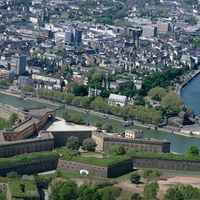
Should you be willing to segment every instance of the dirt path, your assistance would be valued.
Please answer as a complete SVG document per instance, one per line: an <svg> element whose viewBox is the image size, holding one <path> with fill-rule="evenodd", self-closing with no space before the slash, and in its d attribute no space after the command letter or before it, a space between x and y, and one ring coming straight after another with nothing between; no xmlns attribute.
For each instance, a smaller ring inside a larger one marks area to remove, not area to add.
<svg viewBox="0 0 200 200"><path fill-rule="evenodd" d="M163 199L165 192L166 194L167 189L176 185L191 185L194 187L200 188L200 177L179 176L165 176L163 180L159 180L158 182L159 186L159 189L157 197L160 199ZM141 184L136 185L131 183L129 180L124 181L116 183L115 186L120 188L124 190L127 190L133 193L135 192L138 193L142 194L144 188L147 184L142 178L141 180Z"/></svg>

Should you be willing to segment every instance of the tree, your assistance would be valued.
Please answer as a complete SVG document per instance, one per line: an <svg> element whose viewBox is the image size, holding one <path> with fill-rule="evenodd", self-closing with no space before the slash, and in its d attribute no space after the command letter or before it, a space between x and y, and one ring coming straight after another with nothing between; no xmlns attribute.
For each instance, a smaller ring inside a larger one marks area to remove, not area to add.
<svg viewBox="0 0 200 200"><path fill-rule="evenodd" d="M94 139L90 138L86 138L88 139L83 140L83 147L82 145L83 150L94 151L95 151L95 149L97 145Z"/></svg>
<svg viewBox="0 0 200 200"><path fill-rule="evenodd" d="M200 199L200 190L196 187L191 186L193 185L183 185L185 186L180 186L179 189L185 200L186 199L188 200L193 199Z"/></svg>
<svg viewBox="0 0 200 200"><path fill-rule="evenodd" d="M109 186L105 187L101 189L100 188L98 192L100 193L101 197L102 200L114 200L119 196L121 192L119 188L112 186Z"/></svg>
<svg viewBox="0 0 200 200"><path fill-rule="evenodd" d="M134 157L136 155L137 151L138 150L132 148L130 149L126 152L126 156L127 155L131 157Z"/></svg>
<svg viewBox="0 0 200 200"><path fill-rule="evenodd" d="M146 170L143 175L143 179L144 177L146 179L152 172L153 174L153 170L149 169L150 170Z"/></svg>
<svg viewBox="0 0 200 200"><path fill-rule="evenodd" d="M19 89L26 92L34 92L34 90L32 86L28 85L24 86L23 86Z"/></svg>
<svg viewBox="0 0 200 200"><path fill-rule="evenodd" d="M195 156L199 155L199 150L195 145L191 145L193 146L190 146L188 150L188 154L191 155Z"/></svg>
<svg viewBox="0 0 200 200"><path fill-rule="evenodd" d="M184 200L184 198L177 186L175 188L169 187L171 188L168 188L164 196L164 200L170 200L168 199L173 200Z"/></svg>
<svg viewBox="0 0 200 200"><path fill-rule="evenodd" d="M113 145L115 146L111 146L108 150L109 154L112 155L124 155L125 154L125 150L123 146L121 145Z"/></svg>
<svg viewBox="0 0 200 200"><path fill-rule="evenodd" d="M148 93L148 97L149 96L154 100L160 101L162 98L162 97L166 95L167 93L166 89L159 87L154 87L156 88L152 88Z"/></svg>
<svg viewBox="0 0 200 200"><path fill-rule="evenodd" d="M19 116L15 113L12 113L9 119L10 124L12 125L17 121L18 117Z"/></svg>
<svg viewBox="0 0 200 200"><path fill-rule="evenodd" d="M102 123L99 121L95 121L94 124L94 126L100 129L102 128Z"/></svg>
<svg viewBox="0 0 200 200"><path fill-rule="evenodd" d="M138 184L140 181L141 176L139 174L135 173L131 174L131 175L130 179L131 183Z"/></svg>
<svg viewBox="0 0 200 200"><path fill-rule="evenodd" d="M90 98L89 98L86 96L81 98L81 102L80 103L81 107L88 108L90 104Z"/></svg>
<svg viewBox="0 0 200 200"><path fill-rule="evenodd" d="M95 199L93 197L95 192L94 188L90 187L88 184L85 184L81 185L78 189L78 200L91 200Z"/></svg>
<svg viewBox="0 0 200 200"><path fill-rule="evenodd" d="M158 181L159 178L156 172L154 172L150 174L149 175L147 178L147 182Z"/></svg>
<svg viewBox="0 0 200 200"><path fill-rule="evenodd" d="M80 146L79 139L78 137L72 136L67 139L66 147L73 150L78 150Z"/></svg>
<svg viewBox="0 0 200 200"><path fill-rule="evenodd" d="M125 137L125 131L126 130L122 129L120 131L120 136Z"/></svg>
<svg viewBox="0 0 200 200"><path fill-rule="evenodd" d="M79 114L71 114L70 119L71 122L78 124L83 124L84 120L83 117Z"/></svg>
<svg viewBox="0 0 200 200"><path fill-rule="evenodd" d="M71 104L73 100L73 99L75 96L75 95L71 93L68 93L64 95L64 99L63 99L66 104Z"/></svg>
<svg viewBox="0 0 200 200"><path fill-rule="evenodd" d="M50 199L51 200L56 200L60 199L65 200L76 200L77 198L77 186L75 182L71 181L67 181L65 182L59 182L55 187L53 190L53 193Z"/></svg>
<svg viewBox="0 0 200 200"><path fill-rule="evenodd" d="M139 95L137 95L134 100L134 105L140 105L145 106L145 101L143 97Z"/></svg>
<svg viewBox="0 0 200 200"><path fill-rule="evenodd" d="M178 107L180 110L184 105L184 103L182 99L175 94L171 93L166 94L162 99L161 102L160 102L162 106L165 106L173 110L174 109L176 109Z"/></svg>
<svg viewBox="0 0 200 200"><path fill-rule="evenodd" d="M145 186L143 192L145 199L146 200L153 199L157 199L156 195L157 197L157 192L159 188L159 186L157 182L153 182L153 183L148 184L150 185Z"/></svg>
<svg viewBox="0 0 200 200"><path fill-rule="evenodd" d="M107 131L108 132L112 132L113 128L113 126L109 124L105 124L102 128L102 129Z"/></svg>
<svg viewBox="0 0 200 200"><path fill-rule="evenodd" d="M70 121L70 119L71 115L67 112L66 111L62 113L62 118L66 121Z"/></svg>
<svg viewBox="0 0 200 200"><path fill-rule="evenodd" d="M131 199L132 200L142 200L142 199L139 193L133 193Z"/></svg>

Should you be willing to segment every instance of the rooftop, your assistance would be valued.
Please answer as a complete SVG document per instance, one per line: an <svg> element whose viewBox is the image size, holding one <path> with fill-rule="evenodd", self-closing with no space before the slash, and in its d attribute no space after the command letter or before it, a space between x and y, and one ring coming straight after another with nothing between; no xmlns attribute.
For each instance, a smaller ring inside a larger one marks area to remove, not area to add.
<svg viewBox="0 0 200 200"><path fill-rule="evenodd" d="M56 132L69 131L95 131L97 128L93 126L78 125L70 123L64 122L66 121L60 118L56 118L56 120L52 123L47 123L43 128L43 129L51 132L55 132L56 130Z"/></svg>

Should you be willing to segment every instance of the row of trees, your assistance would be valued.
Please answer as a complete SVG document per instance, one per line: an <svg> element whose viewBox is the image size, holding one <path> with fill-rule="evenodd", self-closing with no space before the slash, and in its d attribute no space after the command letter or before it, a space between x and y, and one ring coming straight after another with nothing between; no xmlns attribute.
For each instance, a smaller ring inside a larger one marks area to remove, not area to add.
<svg viewBox="0 0 200 200"><path fill-rule="evenodd" d="M53 189L53 192L51 198L50 196L50 200L56 200L60 199L65 200L108 200L114 200L118 197L120 196L121 191L119 188L115 187L108 183L100 184L99 184L92 186L88 184L84 184L79 187L78 186L75 182L69 180L67 181L58 183Z"/></svg>
<svg viewBox="0 0 200 200"><path fill-rule="evenodd" d="M74 94L70 93L64 93L56 91L44 89L39 89L38 88L37 93L40 97L44 97L50 100L54 100L78 107L86 108L90 108L98 111L111 114L111 113L117 116L126 117L132 117L142 122L153 123L158 123L162 122L163 114L161 110L162 109L158 107L156 108L147 108L143 106L133 107L135 106L123 106L125 107L115 106L111 107L108 103L108 99L107 98L97 97L94 99L84 96L86 97L75 96Z"/></svg>

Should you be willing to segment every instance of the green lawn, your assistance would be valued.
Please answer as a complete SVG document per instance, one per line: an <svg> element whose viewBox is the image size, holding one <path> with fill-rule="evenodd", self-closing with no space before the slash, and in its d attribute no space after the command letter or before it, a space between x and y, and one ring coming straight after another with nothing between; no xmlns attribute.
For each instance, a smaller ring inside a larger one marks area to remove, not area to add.
<svg viewBox="0 0 200 200"><path fill-rule="evenodd" d="M78 162L88 164L101 166L106 167L131 159L131 157L125 155L119 156L111 156L104 158L97 158L92 156L90 157L84 157L79 154L78 153L77 151L73 151L66 148L61 148L63 149L57 149L60 154L61 152L62 156L61 155L60 159L74 161L74 162ZM93 154L92 152L91 156ZM94 155L96 155L95 153Z"/></svg>

